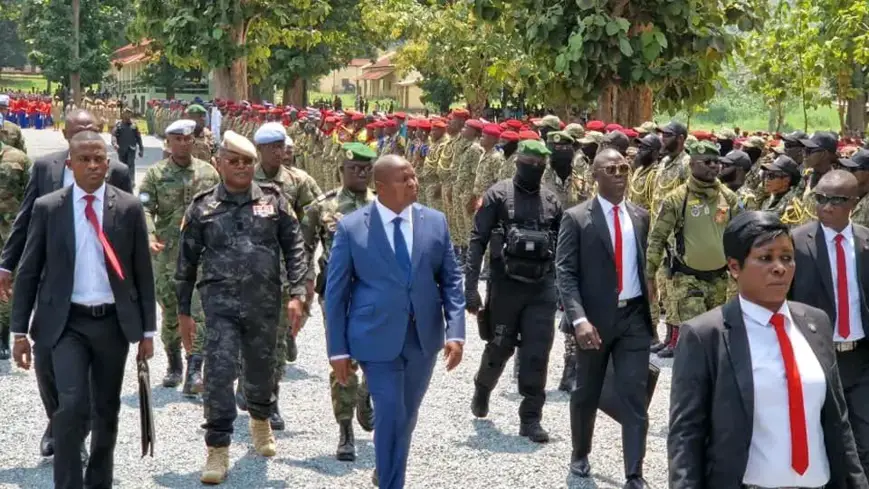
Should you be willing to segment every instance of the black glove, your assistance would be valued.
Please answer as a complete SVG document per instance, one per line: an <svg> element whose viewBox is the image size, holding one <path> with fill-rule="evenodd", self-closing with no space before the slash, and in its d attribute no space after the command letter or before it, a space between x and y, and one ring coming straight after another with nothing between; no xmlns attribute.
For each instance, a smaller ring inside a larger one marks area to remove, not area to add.
<svg viewBox="0 0 869 489"><path fill-rule="evenodd" d="M482 300L480 295L477 290L466 290L465 294L466 304L466 310L472 313L476 314L482 307Z"/></svg>

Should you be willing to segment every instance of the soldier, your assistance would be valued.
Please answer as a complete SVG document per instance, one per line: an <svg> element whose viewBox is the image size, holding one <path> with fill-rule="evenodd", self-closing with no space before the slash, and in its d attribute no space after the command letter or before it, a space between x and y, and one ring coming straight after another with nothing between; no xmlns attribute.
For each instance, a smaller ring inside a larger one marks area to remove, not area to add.
<svg viewBox="0 0 869 489"><path fill-rule="evenodd" d="M140 131L138 127L132 120L133 111L128 107L123 109L121 120L117 121L112 131L112 146L118 154L119 161L128 167L131 178L135 183L135 166L136 150L138 147L138 156L143 158L144 147Z"/></svg>
<svg viewBox="0 0 869 489"><path fill-rule="evenodd" d="M472 193L474 200L474 211L478 206L478 201L489 187L498 181L498 174L505 161L503 154L497 145L501 132L500 126L496 124L487 124L483 128L480 144L484 152L476 168Z"/></svg>
<svg viewBox="0 0 869 489"><path fill-rule="evenodd" d="M475 199L473 193L474 175L484 151L478 142L483 126L481 121L473 119L466 122L461 135L462 142L457 146L452 166L454 175L453 186L453 210L457 224L457 234L452 236L453 242L458 244L459 248L458 260L460 264L464 264L466 250L473 218Z"/></svg>
<svg viewBox="0 0 869 489"><path fill-rule="evenodd" d="M0 142L26 153L26 148L23 136L20 127L12 121L12 115L9 109L10 100L8 95L0 94Z"/></svg>
<svg viewBox="0 0 869 489"><path fill-rule="evenodd" d="M512 178L515 172L516 151L520 141L518 132L508 130L501 133L499 137L499 146L504 156L504 162L498 172L497 181Z"/></svg>
<svg viewBox="0 0 869 489"><path fill-rule="evenodd" d="M798 166L802 167L803 163L804 153L805 148L800 141L809 137L805 132L797 130L787 134L782 135L783 147L783 152L797 163Z"/></svg>
<svg viewBox="0 0 869 489"><path fill-rule="evenodd" d="M307 261L297 218L277 186L253 183L256 149L252 143L235 132L226 131L217 157L221 183L210 190L198 194L188 208L181 225L181 246L176 273L179 320L183 336L188 344L195 335L195 322L191 315L191 299L199 270L201 266L202 300L206 317L205 374L204 413L208 456L200 478L202 483L219 484L225 479L229 464L229 446L237 413L231 384L238 376L239 350L245 367L243 382L250 415L250 431L255 451L266 458L276 454L276 441L268 420L274 410L274 355L281 304L280 263L282 254L292 299L286 304L294 335L298 332L304 308Z"/></svg>
<svg viewBox="0 0 869 489"><path fill-rule="evenodd" d="M184 367L181 354L182 340L178 328L178 307L175 288L174 276L180 242L180 226L185 210L195 195L211 188L220 183L219 175L209 162L194 158L191 154L194 143L193 133L196 122L189 120L179 120L167 127L165 136L170 153L169 157L160 161L148 169L140 187L139 198L144 208L152 253L156 255L154 261L157 299L162 309L161 339L167 354L168 364L167 373L162 382L163 387L174 388L181 383ZM197 331L193 343L185 345L187 352L187 367L182 394L186 397L195 397L203 391L202 378L202 350L205 339L204 320L198 294L196 294L193 312L197 327Z"/></svg>
<svg viewBox="0 0 869 489"><path fill-rule="evenodd" d="M431 138L428 153L424 159L420 180L426 184L422 187L425 192L427 205L440 211L445 213L442 185L438 171L438 164L445 147L450 143L452 138L446 132L447 125L445 121L437 119L432 121Z"/></svg>
<svg viewBox="0 0 869 489"><path fill-rule="evenodd" d="M31 162L25 153L3 142L0 137L0 237L4 245L10 235L12 226L24 197L25 188L28 182ZM0 301L0 360L8 360L10 356L9 344L10 324L11 300Z"/></svg>
<svg viewBox="0 0 869 489"><path fill-rule="evenodd" d="M459 254L459 248L454 237L458 236L460 216L455 216L454 197L459 197L455 182L455 166L454 161L467 144L465 138L460 136L466 120L470 117L469 112L463 109L456 109L451 114L447 129L450 140L444 147L437 164L437 173L441 186L441 193L445 212L448 222L450 234L453 238L457 258Z"/></svg>
<svg viewBox="0 0 869 489"><path fill-rule="evenodd" d="M823 175L830 171L838 161L838 138L834 132L817 131L810 138L799 140L804 148L804 165L806 169L804 175L804 191L797 205L797 210L803 220L800 224L816 219L813 211L815 207L815 200L813 194L814 187Z"/></svg>
<svg viewBox="0 0 869 489"><path fill-rule="evenodd" d="M277 122L269 122L262 125L255 134L255 142L261 159L254 169L254 181L259 184L272 184L281 190L282 195L300 222L304 215L304 208L312 203L321 191L304 171L283 166L287 149L286 144L288 137L282 124ZM296 360L298 352L294 337L289 330L289 317L282 311L277 328L277 345L275 351L275 384L274 388L275 410L270 417L271 429L280 431L285 429L285 423L278 408L280 381L283 377L285 364ZM312 261L314 257L309 257L308 274L306 278L306 295L309 300L313 299L314 271ZM289 283L283 283L283 303L289 302ZM246 402L242 400L240 408L246 410ZM243 390L239 389L237 394L239 398L243 397ZM307 319L309 306L306 306L306 316L303 321Z"/></svg>
<svg viewBox="0 0 869 489"><path fill-rule="evenodd" d="M195 121L196 125L193 133L194 139L194 144L192 154L193 157L210 163L213 155L214 145L214 138L212 132L206 125L206 119L207 111L202 105L194 104L187 108L186 113L189 119Z"/></svg>
<svg viewBox="0 0 869 489"><path fill-rule="evenodd" d="M612 148L619 152L623 156L627 156L630 145L630 140L626 134L618 130L616 130L604 135L603 140L600 145L600 150L608 148Z"/></svg>
<svg viewBox="0 0 869 489"><path fill-rule="evenodd" d="M728 278L722 238L724 230L731 218L740 212L735 194L716 179L720 169L718 146L708 141L697 141L689 147L689 164L691 173L687 182L666 195L661 202L649 236L646 274L650 296L654 299L657 289L656 273L662 265L667 268L671 276L670 301L667 311L668 323L674 325L666 347L657 353L662 358L671 358L679 335L678 326L698 315L724 303L727 297ZM664 264L665 252L670 263Z"/></svg>
<svg viewBox="0 0 869 489"><path fill-rule="evenodd" d="M869 226L869 194L869 150L865 149L858 149L850 158L848 162L844 161L840 158L840 165L854 174L858 181L858 190L860 198L855 207L851 213L851 218L852 222L865 226ZM854 165L849 168L849 164Z"/></svg>
<svg viewBox="0 0 869 489"><path fill-rule="evenodd" d="M725 156L734 149L734 145L737 138L736 132L731 129L725 128L716 132L715 136L720 148L720 155Z"/></svg>
<svg viewBox="0 0 869 489"><path fill-rule="evenodd" d="M799 168L795 161L786 155L781 155L771 163L763 164L762 173L767 198L759 204L758 210L775 213L785 225L793 226L803 221L796 211L794 203L799 198L799 185L801 178Z"/></svg>
<svg viewBox="0 0 869 489"><path fill-rule="evenodd" d="M660 137L653 131L635 140L638 150L633 162L633 168L630 180L629 195L629 201L645 209L650 212L651 203L656 190L654 186L655 174L662 145ZM653 318L657 318L655 307L653 307Z"/></svg>
<svg viewBox="0 0 869 489"><path fill-rule="evenodd" d="M389 120L385 122L385 131L386 137L381 149L379 156L383 156L389 154L403 155L405 150L406 143L404 138L399 133L399 128L398 123L394 120Z"/></svg>
<svg viewBox="0 0 869 489"><path fill-rule="evenodd" d="M741 143L741 150L749 156L751 166L745 177L744 186L746 189L754 194L758 201L762 201L766 197L762 180L760 173L761 169L761 165L771 162L773 158L764 154L766 144L763 138L759 136L751 136ZM762 163L758 164L759 160Z"/></svg>
<svg viewBox="0 0 869 489"><path fill-rule="evenodd" d="M319 297L319 302L325 317L325 311L323 294L325 289L326 272L337 222L344 216L370 203L375 197L370 187L372 160L378 155L370 146L360 143L344 143L341 170L342 187L328 192L318 197L311 205L307 206L302 226L305 243L309 256L314 256L318 245L322 243L322 253L319 259L320 273L317 277L315 290ZM352 362L352 372L345 387L339 384L334 373L330 372L330 392L334 414L339 426L339 439L336 458L341 461L352 461L356 460L355 443L352 422L355 406L357 420L363 429L370 432L373 428L373 411L366 381L362 378L357 364Z"/></svg>
<svg viewBox="0 0 869 489"><path fill-rule="evenodd" d="M748 192L752 192L755 188L748 184L747 178L751 172L753 164L748 154L740 150L733 150L720 159L721 171L718 177L719 181L727 186L731 191L739 193L739 191ZM758 170L756 175L760 176L760 171Z"/></svg>

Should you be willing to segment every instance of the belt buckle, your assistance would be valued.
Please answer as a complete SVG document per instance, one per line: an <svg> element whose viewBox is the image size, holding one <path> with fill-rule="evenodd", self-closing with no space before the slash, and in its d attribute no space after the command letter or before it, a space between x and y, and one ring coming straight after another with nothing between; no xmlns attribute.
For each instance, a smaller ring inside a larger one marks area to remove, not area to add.
<svg viewBox="0 0 869 489"><path fill-rule="evenodd" d="M842 353L846 352L850 352L856 349L857 345L857 341L847 341L843 342L835 342L835 351Z"/></svg>
<svg viewBox="0 0 869 489"><path fill-rule="evenodd" d="M106 314L106 305L104 304L99 304L101 305L91 306L91 315L96 318L100 318L105 316Z"/></svg>
<svg viewBox="0 0 869 489"><path fill-rule="evenodd" d="M619 300L617 306L619 308L623 308L627 306L628 300Z"/></svg>

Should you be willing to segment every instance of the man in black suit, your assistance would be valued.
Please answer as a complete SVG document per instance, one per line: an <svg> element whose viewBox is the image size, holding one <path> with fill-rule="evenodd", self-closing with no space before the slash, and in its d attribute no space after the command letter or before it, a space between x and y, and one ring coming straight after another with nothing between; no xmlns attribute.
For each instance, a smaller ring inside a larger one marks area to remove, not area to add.
<svg viewBox="0 0 869 489"><path fill-rule="evenodd" d="M773 212L748 212L735 217L724 231L723 242L730 275L736 280L739 296L724 305L707 312L682 325L672 371L668 444L670 489L796 488L863 489L869 487L858 457L848 417L832 339L833 333L829 318L822 310L786 299L795 270L794 247L787 228Z"/></svg>
<svg viewBox="0 0 869 489"><path fill-rule="evenodd" d="M591 448L595 419L608 362L613 360L618 392L623 401L622 437L627 488L646 488L642 470L648 426L646 398L652 323L645 273L645 252L649 227L649 212L624 200L630 167L623 156L613 149L605 149L595 157L593 171L598 187L598 196L568 210L563 219L559 236L556 260L558 287L567 321L562 323L574 329L578 345L575 389L571 393L570 410L573 449L570 471L581 477L588 477L591 471L588 459Z"/></svg>
<svg viewBox="0 0 869 489"><path fill-rule="evenodd" d="M826 312L834 326L832 337L851 424L864 473L869 471L869 343L865 334L869 329L869 311L866 300L866 287L869 282L869 229L851 221L850 214L859 199L859 186L856 177L847 171L833 170L823 176L814 188L817 219L793 230L796 266L796 272L790 293L791 299L811 305Z"/></svg>
<svg viewBox="0 0 869 489"><path fill-rule="evenodd" d="M97 132L85 131L70 139L70 167L76 180L73 185L51 193L36 200L24 250L15 281L11 324L15 339L12 356L21 368L30 369L31 353L27 333L41 348L40 354L50 348L59 403L52 420L55 440L54 482L57 489L112 488L113 461L124 369L130 343L139 343L138 359L149 359L153 354L153 336L156 329L156 307L154 281L144 212L137 198L104 182L109 163L105 144ZM79 448L86 435L91 407L93 412L91 455L83 481Z"/></svg>
<svg viewBox="0 0 869 489"><path fill-rule="evenodd" d="M34 204L37 198L73 184L74 179L72 170L68 168L66 163L69 158L69 150L48 155L36 161L33 165L22 203L16 217L10 234L0 255L0 300L9 301L12 284L12 274L18 266L25 246L25 242ZM47 416L51 419L57 406L57 391L54 384L54 375L50 360L50 354L35 355L35 369L40 394ZM65 121L64 136L68 141L81 131L96 131L96 123L93 115L84 110L77 110L69 113ZM131 177L125 165L111 161L106 177L107 183L126 192L132 192ZM41 441L40 450L43 456L50 456L54 453L53 446L52 426L49 422ZM38 351L41 345L36 344L35 347Z"/></svg>

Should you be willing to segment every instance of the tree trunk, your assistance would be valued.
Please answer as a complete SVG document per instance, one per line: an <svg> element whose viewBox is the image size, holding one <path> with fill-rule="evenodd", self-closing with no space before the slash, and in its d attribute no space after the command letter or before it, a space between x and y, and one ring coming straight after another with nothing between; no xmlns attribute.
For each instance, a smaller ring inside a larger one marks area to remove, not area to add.
<svg viewBox="0 0 869 489"><path fill-rule="evenodd" d="M72 8L73 46L73 64L78 65L80 54L80 0L72 0ZM82 99L80 71L70 72L70 87L73 92L74 101L77 107L81 107Z"/></svg>
<svg viewBox="0 0 869 489"><path fill-rule="evenodd" d="M229 67L223 67L215 68L213 72L215 91L215 97L230 100L239 101L248 99L248 90L247 61L246 57L241 57L233 60ZM247 26L247 19L243 19L236 20L236 24L231 27L230 33L237 46L244 46L246 42Z"/></svg>
<svg viewBox="0 0 869 489"><path fill-rule="evenodd" d="M856 66L854 70L853 81L853 85L858 91L857 96L852 99L848 100L846 123L848 131L847 136L855 137L866 130L866 110L867 96L865 88L865 79L861 66Z"/></svg>
<svg viewBox="0 0 869 489"><path fill-rule="evenodd" d="M260 83L250 85L250 101L256 103L261 103L264 101L273 101L274 97L274 87L266 81L261 81Z"/></svg>
<svg viewBox="0 0 869 489"><path fill-rule="evenodd" d="M470 96L466 98L468 109L471 113L471 117L476 118L482 117L487 103L487 94L482 90L471 88L471 92Z"/></svg>
<svg viewBox="0 0 869 489"><path fill-rule="evenodd" d="M165 87L165 91L166 99L171 100L175 99L176 93L176 88L174 84L170 84Z"/></svg>
<svg viewBox="0 0 869 489"><path fill-rule="evenodd" d="M305 79L298 78L293 81L286 84L283 89L282 100L282 104L287 105L293 105L297 107L305 107L308 105L307 100L307 84Z"/></svg>
<svg viewBox="0 0 869 489"><path fill-rule="evenodd" d="M652 93L650 87L621 88L614 84L610 84L599 97L597 109L594 115L596 119L610 123L615 122L627 128L634 127L652 119Z"/></svg>

